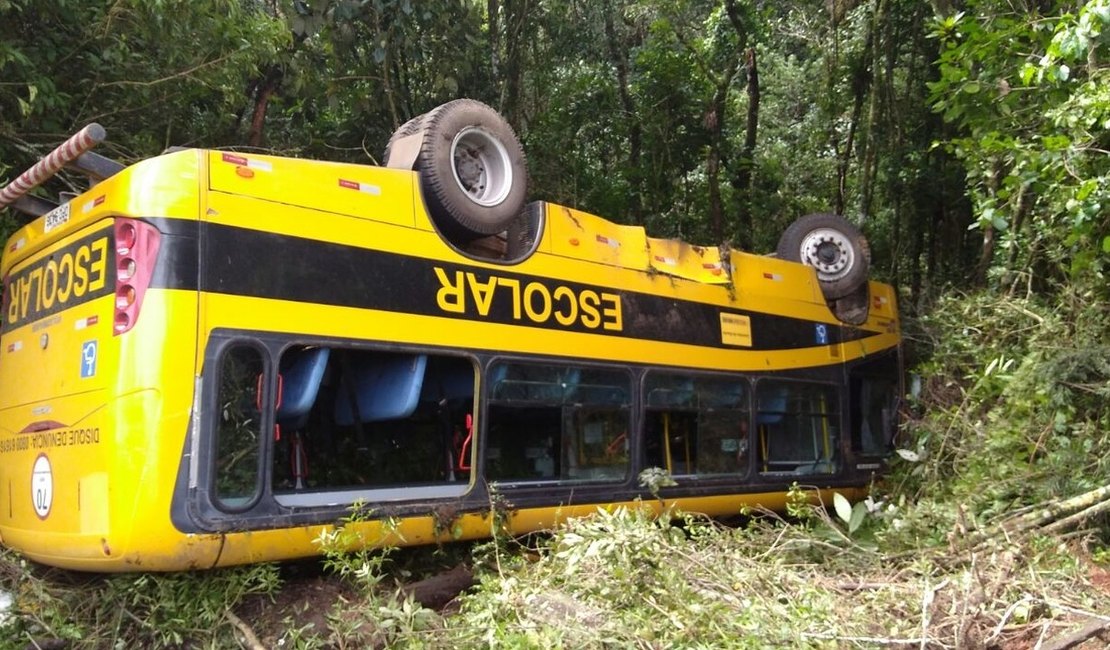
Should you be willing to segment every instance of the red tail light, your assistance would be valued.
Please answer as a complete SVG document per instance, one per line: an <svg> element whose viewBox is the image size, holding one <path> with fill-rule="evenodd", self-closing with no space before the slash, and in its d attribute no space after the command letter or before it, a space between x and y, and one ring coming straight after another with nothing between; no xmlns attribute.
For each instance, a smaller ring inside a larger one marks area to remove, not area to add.
<svg viewBox="0 0 1110 650"><path fill-rule="evenodd" d="M117 218L115 222L116 266L116 292L114 324L114 334L122 334L134 327L140 312L144 295L152 276L160 243L160 232L151 225L136 220Z"/></svg>

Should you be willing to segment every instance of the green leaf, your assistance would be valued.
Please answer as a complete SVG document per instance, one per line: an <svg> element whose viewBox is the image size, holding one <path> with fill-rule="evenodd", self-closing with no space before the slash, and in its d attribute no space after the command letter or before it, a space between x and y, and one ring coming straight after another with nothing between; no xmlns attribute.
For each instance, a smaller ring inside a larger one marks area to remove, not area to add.
<svg viewBox="0 0 1110 650"><path fill-rule="evenodd" d="M1085 201L1090 195L1097 188L1098 182L1092 179L1088 179L1082 183L1076 195L1076 199L1079 201Z"/></svg>
<svg viewBox="0 0 1110 650"><path fill-rule="evenodd" d="M846 524L850 524L852 516L852 507L847 498L838 492L833 495L834 507L837 514Z"/></svg>
<svg viewBox="0 0 1110 650"><path fill-rule="evenodd" d="M1102 249L1104 253L1110 253L1110 236L1105 236L1102 242Z"/></svg>
<svg viewBox="0 0 1110 650"><path fill-rule="evenodd" d="M850 520L848 522L848 530L850 534L854 533L861 525L867 513L867 508L865 503L859 502L852 508Z"/></svg>
<svg viewBox="0 0 1110 650"><path fill-rule="evenodd" d="M980 83L976 81L972 81L967 83L963 85L962 91L967 94L976 94L980 92L981 88Z"/></svg>
<svg viewBox="0 0 1110 650"><path fill-rule="evenodd" d="M1027 61L1021 68L1020 75L1023 85L1030 85L1030 84L1037 72L1037 67Z"/></svg>

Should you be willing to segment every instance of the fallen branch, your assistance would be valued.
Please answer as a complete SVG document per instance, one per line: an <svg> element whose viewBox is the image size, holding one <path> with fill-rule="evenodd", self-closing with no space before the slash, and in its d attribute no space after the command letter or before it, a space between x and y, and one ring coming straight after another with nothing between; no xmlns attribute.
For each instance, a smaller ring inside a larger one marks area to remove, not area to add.
<svg viewBox="0 0 1110 650"><path fill-rule="evenodd" d="M1065 636L1051 639L1041 645L1041 650L1068 650L1076 647L1104 631L1110 629L1110 621L1095 619L1075 632Z"/></svg>
<svg viewBox="0 0 1110 650"><path fill-rule="evenodd" d="M1110 511L1110 484L1075 496L1038 505L1032 509L1025 508L987 528L969 532L961 514L961 527L967 534L947 550L952 559L940 563L946 567L963 562L966 554L974 552L987 543L997 539L1011 540L1037 530L1057 534L1079 525L1090 517Z"/></svg>
<svg viewBox="0 0 1110 650"><path fill-rule="evenodd" d="M1040 509L1001 523L1000 527L1010 533L1023 532L1037 527L1041 527L1066 517L1067 515L1096 506L1110 502L1110 484L1066 499L1050 502Z"/></svg>
<svg viewBox="0 0 1110 650"><path fill-rule="evenodd" d="M1077 513L1058 520L1044 527L1044 532L1060 532L1080 525L1090 518L1105 512L1110 512L1110 498L1101 502L1086 508Z"/></svg>
<svg viewBox="0 0 1110 650"><path fill-rule="evenodd" d="M250 650L266 650L265 646L263 646L253 631L248 625L232 612L228 611L225 616L231 624L243 635L245 643Z"/></svg>

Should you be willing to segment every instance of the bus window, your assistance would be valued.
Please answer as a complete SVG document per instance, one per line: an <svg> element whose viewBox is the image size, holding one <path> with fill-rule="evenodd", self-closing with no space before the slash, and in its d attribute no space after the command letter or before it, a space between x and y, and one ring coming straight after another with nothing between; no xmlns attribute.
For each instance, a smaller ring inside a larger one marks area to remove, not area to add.
<svg viewBox="0 0 1110 650"><path fill-rule="evenodd" d="M497 363L491 367L489 374L488 440L486 446L486 475L493 481L536 480L622 480L628 476L629 456L630 375L616 370L519 363Z"/></svg>
<svg viewBox="0 0 1110 650"><path fill-rule="evenodd" d="M240 509L250 504L258 494L258 482L262 419L260 410L262 381L265 366L261 350L254 347L240 344L232 347L224 354L219 373L218 420L216 439L216 461L215 494L220 506L230 510Z"/></svg>
<svg viewBox="0 0 1110 650"><path fill-rule="evenodd" d="M278 502L287 505L311 505L334 500L334 492L343 490L353 499L361 489L406 487L408 496L416 494L412 487L451 484L462 486L469 484L468 425L473 408L476 373L470 360L460 357L293 345L282 354L279 364L281 398L276 413L271 473L273 491ZM311 493L332 493L314 499ZM403 498L406 493L398 490L396 497Z"/></svg>
<svg viewBox="0 0 1110 650"><path fill-rule="evenodd" d="M645 383L645 465L664 468L673 475L699 475L744 474L748 471L749 425L748 394L746 383L740 380L657 373L649 373Z"/></svg>
<svg viewBox="0 0 1110 650"><path fill-rule="evenodd" d="M892 354L854 368L850 375L850 406L852 418L852 448L862 456L884 456L891 450L897 406L899 383L897 360Z"/></svg>
<svg viewBox="0 0 1110 650"><path fill-rule="evenodd" d="M756 390L757 404L756 421L761 471L767 473L826 474L836 472L838 425L836 392L832 387L824 385L766 380L759 383Z"/></svg>

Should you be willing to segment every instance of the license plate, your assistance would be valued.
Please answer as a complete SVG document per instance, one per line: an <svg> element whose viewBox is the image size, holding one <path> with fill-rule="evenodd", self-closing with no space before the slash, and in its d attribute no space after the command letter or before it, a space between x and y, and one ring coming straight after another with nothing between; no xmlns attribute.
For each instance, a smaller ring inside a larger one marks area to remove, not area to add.
<svg viewBox="0 0 1110 650"><path fill-rule="evenodd" d="M49 233L54 229L67 223L70 217L70 204L66 203L45 214L44 232Z"/></svg>

